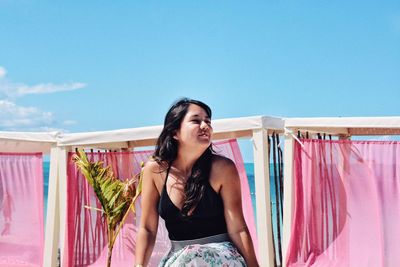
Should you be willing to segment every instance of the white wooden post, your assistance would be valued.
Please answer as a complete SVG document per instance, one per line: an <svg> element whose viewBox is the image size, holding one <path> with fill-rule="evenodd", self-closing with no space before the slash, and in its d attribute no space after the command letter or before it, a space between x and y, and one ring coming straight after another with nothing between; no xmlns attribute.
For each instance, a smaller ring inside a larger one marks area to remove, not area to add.
<svg viewBox="0 0 400 267"><path fill-rule="evenodd" d="M68 154L69 148L65 147L59 147L58 149L59 167L58 171L59 179L59 193L60 199L59 204L60 236L60 260L61 266L63 265L64 253L65 241L66 229L67 201L67 164Z"/></svg>
<svg viewBox="0 0 400 267"><path fill-rule="evenodd" d="M58 172L58 148L54 144L50 152L50 159L49 182L46 219L45 238L43 261L43 267L50 267L57 266L57 257L59 241L59 229L60 225L59 214L59 194L58 185L59 181Z"/></svg>
<svg viewBox="0 0 400 267"><path fill-rule="evenodd" d="M283 257L282 266L285 267L286 263L287 255L286 255L289 243L292 224L292 217L294 204L293 179L293 166L294 144L294 140L292 136L286 134L285 138L284 149L284 189L283 212L283 224L282 247L282 251Z"/></svg>
<svg viewBox="0 0 400 267"><path fill-rule="evenodd" d="M254 163L255 184L256 198L257 224L258 250L258 258L260 266L274 266L274 257L275 259L273 244L273 236L271 218L270 192L269 169L268 140L267 129L258 129L253 131L253 141Z"/></svg>

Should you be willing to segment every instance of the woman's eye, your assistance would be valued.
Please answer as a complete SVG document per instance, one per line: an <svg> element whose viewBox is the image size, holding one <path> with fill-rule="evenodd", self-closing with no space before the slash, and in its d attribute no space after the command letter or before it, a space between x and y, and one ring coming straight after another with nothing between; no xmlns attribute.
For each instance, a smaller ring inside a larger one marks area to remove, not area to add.
<svg viewBox="0 0 400 267"><path fill-rule="evenodd" d="M201 124L203 120L198 119L194 119L190 121L197 124ZM211 121L209 120L204 120L204 121L207 125L211 125Z"/></svg>

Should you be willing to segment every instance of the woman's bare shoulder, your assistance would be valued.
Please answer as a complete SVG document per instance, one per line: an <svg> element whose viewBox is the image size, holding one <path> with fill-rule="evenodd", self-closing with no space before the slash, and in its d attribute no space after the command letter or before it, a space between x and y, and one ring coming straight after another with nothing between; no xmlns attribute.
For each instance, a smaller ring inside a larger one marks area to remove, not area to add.
<svg viewBox="0 0 400 267"><path fill-rule="evenodd" d="M153 159L149 159L145 164L144 168L143 166L143 171L145 175L157 176L163 173L166 169L166 168L165 164L160 163L156 161Z"/></svg>
<svg viewBox="0 0 400 267"><path fill-rule="evenodd" d="M224 156L215 154L212 157L212 167L215 168L219 169L230 168L235 168L235 163L230 159Z"/></svg>
<svg viewBox="0 0 400 267"><path fill-rule="evenodd" d="M219 181L219 183L223 183L228 181L232 179L233 177L237 176L237 171L235 163L230 159L226 157L219 155L213 155L212 159L211 176L215 179Z"/></svg>
<svg viewBox="0 0 400 267"><path fill-rule="evenodd" d="M145 163L144 168L145 170L154 171L160 170L160 164L156 161L153 159L151 158Z"/></svg>
<svg viewBox="0 0 400 267"><path fill-rule="evenodd" d="M163 184L164 186L166 168L164 165L159 163L153 159L149 159L151 160L148 160L143 168L143 182L147 181L148 183L152 183L157 189L158 193L160 194Z"/></svg>
<svg viewBox="0 0 400 267"><path fill-rule="evenodd" d="M235 163L230 159L226 157L219 155L214 155L212 159L212 164L210 180L213 185L219 189L215 191L221 192L222 188L240 188L240 180L238 172ZM234 192L236 191L231 191Z"/></svg>

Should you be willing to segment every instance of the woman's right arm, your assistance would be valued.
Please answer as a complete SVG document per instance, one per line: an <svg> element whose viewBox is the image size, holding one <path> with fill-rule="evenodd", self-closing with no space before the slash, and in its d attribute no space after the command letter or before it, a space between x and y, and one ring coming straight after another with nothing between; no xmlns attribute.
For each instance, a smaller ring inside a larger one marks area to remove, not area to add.
<svg viewBox="0 0 400 267"><path fill-rule="evenodd" d="M155 179L159 173L159 164L153 161L149 161L143 169L141 201L141 215L140 224L136 240L135 265L141 266L139 265L147 266L152 253L156 238L159 216L157 208L159 197L159 193L155 184Z"/></svg>

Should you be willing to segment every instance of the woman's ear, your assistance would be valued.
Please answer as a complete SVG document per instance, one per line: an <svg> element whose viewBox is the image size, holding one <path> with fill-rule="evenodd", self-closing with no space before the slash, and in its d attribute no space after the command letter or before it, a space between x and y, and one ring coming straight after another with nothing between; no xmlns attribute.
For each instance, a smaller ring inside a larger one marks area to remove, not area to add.
<svg viewBox="0 0 400 267"><path fill-rule="evenodd" d="M177 140L179 139L177 131L175 131L173 135L173 137L176 141Z"/></svg>

